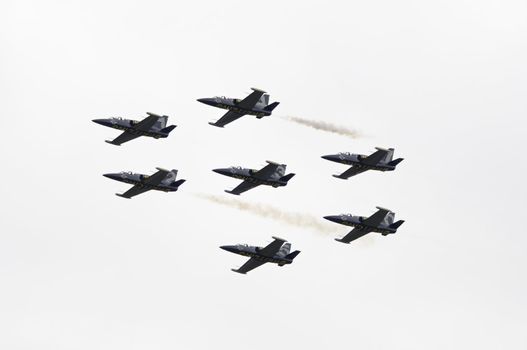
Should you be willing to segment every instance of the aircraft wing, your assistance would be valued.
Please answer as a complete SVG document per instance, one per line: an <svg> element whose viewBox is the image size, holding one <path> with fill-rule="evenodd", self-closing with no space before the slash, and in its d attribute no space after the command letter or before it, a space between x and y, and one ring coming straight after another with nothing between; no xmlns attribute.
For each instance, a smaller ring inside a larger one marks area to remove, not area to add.
<svg viewBox="0 0 527 350"><path fill-rule="evenodd" d="M228 191L226 190L225 192L233 194L238 195L249 190L254 188L258 186L258 184L253 182L251 182L244 180L244 181L237 186L237 187L230 191Z"/></svg>
<svg viewBox="0 0 527 350"><path fill-rule="evenodd" d="M348 178L356 175L366 171L368 169L367 168L356 165L353 166L349 168L349 169L338 175L333 175L334 177L342 179L348 179Z"/></svg>
<svg viewBox="0 0 527 350"><path fill-rule="evenodd" d="M142 131L149 131L155 124L158 120L160 116L150 113L148 113L148 117L147 117L136 124L134 126L135 129Z"/></svg>
<svg viewBox="0 0 527 350"><path fill-rule="evenodd" d="M229 111L227 113L222 116L219 120L213 123L208 123L211 125L219 127L223 127L228 124L236 120L245 115L237 112Z"/></svg>
<svg viewBox="0 0 527 350"><path fill-rule="evenodd" d="M267 257L273 257L279 251L282 246L286 241L286 240L277 237L273 237L274 241L269 244L265 247L259 250L258 253Z"/></svg>
<svg viewBox="0 0 527 350"><path fill-rule="evenodd" d="M362 163L369 165L375 165L382 161L386 156L388 154L388 150L382 149L378 149L378 150L362 160Z"/></svg>
<svg viewBox="0 0 527 350"><path fill-rule="evenodd" d="M250 258L247 262L238 269L232 269L232 271L237 272L243 274L245 274L250 271L264 264L265 264L265 262L258 260L254 258Z"/></svg>
<svg viewBox="0 0 527 350"><path fill-rule="evenodd" d="M341 239L335 239L340 242L347 243L347 244L371 232L371 229L367 228L354 228L354 229Z"/></svg>
<svg viewBox="0 0 527 350"><path fill-rule="evenodd" d="M264 167L253 174L256 177L261 179L265 179L269 178L274 174L275 174L277 170L279 167L283 167L283 165L274 162L268 161L267 162L268 164Z"/></svg>
<svg viewBox="0 0 527 350"><path fill-rule="evenodd" d="M129 133L131 132L124 131L123 133L113 140L111 141L105 141L108 143L120 146L120 145L124 143L132 140L140 136L140 135Z"/></svg>
<svg viewBox="0 0 527 350"><path fill-rule="evenodd" d="M369 217L365 219L363 223L368 226L377 227L384 221L384 218L391 212L387 209L377 207L378 211Z"/></svg>
<svg viewBox="0 0 527 350"><path fill-rule="evenodd" d="M148 191L150 189L140 184L136 185L135 185L123 194L115 194L118 196L129 199L133 197Z"/></svg>
<svg viewBox="0 0 527 350"><path fill-rule="evenodd" d="M253 92L237 104L237 106L243 109L251 110L257 104L260 99L265 93L266 92L258 89L252 88Z"/></svg>
<svg viewBox="0 0 527 350"><path fill-rule="evenodd" d="M162 180L167 176L170 171L165 169L160 168L156 168L158 171L144 180L144 183L148 185L155 186L161 183Z"/></svg>

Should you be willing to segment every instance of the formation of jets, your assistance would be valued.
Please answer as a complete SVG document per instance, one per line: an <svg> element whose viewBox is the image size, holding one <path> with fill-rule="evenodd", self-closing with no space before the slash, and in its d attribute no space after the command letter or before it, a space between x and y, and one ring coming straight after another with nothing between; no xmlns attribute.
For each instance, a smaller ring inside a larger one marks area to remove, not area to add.
<svg viewBox="0 0 527 350"><path fill-rule="evenodd" d="M246 115L252 115L259 119L270 115L280 102L269 103L270 96L263 90L252 88L253 92L243 99L220 97L197 99L201 103L228 110L218 121L209 124L218 127L222 127ZM378 232L384 236L396 233L398 228L403 224L404 220L395 221L395 213L388 209L377 207L377 211L369 217L348 214L324 216L325 220L354 228L343 237L334 240L347 244L371 232ZM231 190L224 190L228 193L238 195L261 185L276 187L284 187L296 175L292 173L286 174L286 165L267 160L267 165L260 169L236 167L213 169L216 173L242 180L240 184ZM244 274L266 263L272 263L282 266L292 263L300 251L290 252L292 244L281 238L273 237L273 241L264 247L250 246L246 244L224 245L219 248L233 253L249 257L248 261L239 268L232 271ZM167 126L168 116L147 113L147 117L139 121L121 118L93 119L95 123L123 131L118 137L106 143L120 145L142 136L156 138L167 138L177 125ZM157 168L156 172L150 175L128 172L103 174L108 178L133 185L125 193L115 195L125 198L130 198L151 190L175 193L186 180L177 180L178 169L169 170ZM394 149L376 147L376 151L369 155L342 153L321 156L323 159L347 165L351 167L340 174L332 176L341 179L346 179L369 170L384 171L393 171L403 158L393 159Z"/></svg>

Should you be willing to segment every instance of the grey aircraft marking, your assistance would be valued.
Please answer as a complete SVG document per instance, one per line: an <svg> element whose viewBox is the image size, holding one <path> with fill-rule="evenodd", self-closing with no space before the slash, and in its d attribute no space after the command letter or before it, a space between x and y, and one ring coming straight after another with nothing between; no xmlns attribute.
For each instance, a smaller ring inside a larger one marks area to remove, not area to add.
<svg viewBox="0 0 527 350"><path fill-rule="evenodd" d="M179 186L187 180L182 179L176 181L177 174L178 170L174 169L170 171L162 168L156 168L157 172L149 176L147 175L129 172L114 173L104 174L105 177L118 181L119 181L135 185L124 193L115 195L125 198L131 198L135 196L151 190L155 190L167 192L174 192L178 190Z"/></svg>
<svg viewBox="0 0 527 350"><path fill-rule="evenodd" d="M291 264L296 256L301 252L297 250L291 253L290 254L291 244L286 242L286 240L276 237L271 237L275 240L265 247L261 248L261 247L250 246L246 244L220 246L220 248L227 251L237 254L250 257L250 259L242 266L238 269L232 269L232 271L244 274L266 263L274 263L279 265L277 266L283 266L287 264Z"/></svg>
<svg viewBox="0 0 527 350"><path fill-rule="evenodd" d="M394 148L384 149L376 146L377 151L368 156L359 154L342 153L322 156L322 158L327 160L353 166L339 175L333 175L334 177L342 179L348 179L348 178L369 170L386 171L392 171L396 169L397 164L401 162L403 158L392 160L394 152Z"/></svg>
<svg viewBox="0 0 527 350"><path fill-rule="evenodd" d="M156 139L169 137L170 132L177 126L175 125L166 126L168 118L168 116L161 116L151 113L147 113L148 116L144 119L140 121L120 118L94 119L93 122L105 126L125 131L112 141L105 140L106 142L115 145L119 145L132 140L141 136L152 137Z"/></svg>
<svg viewBox="0 0 527 350"><path fill-rule="evenodd" d="M371 232L376 232L380 233L384 236L396 233L398 227L404 223L404 220L400 220L394 223L395 214L388 209L377 207L378 211L369 217L356 216L349 214L326 216L324 218L330 221L340 224L354 227L352 231L342 238L334 240L344 243L349 243Z"/></svg>
<svg viewBox="0 0 527 350"><path fill-rule="evenodd" d="M224 191L231 194L238 195L260 185L266 185L275 187L287 186L288 181L296 174L292 173L285 175L286 168L286 164L279 164L271 161L267 161L267 165L259 170L237 167L213 169L214 172L227 176L244 180L237 187L230 191L226 190Z"/></svg>
<svg viewBox="0 0 527 350"><path fill-rule="evenodd" d="M254 115L259 119L271 115L274 108L278 106L279 102L274 102L269 105L269 95L264 91L252 87L253 92L242 100L234 98L228 98L224 96L211 98L203 98L196 100L202 103L212 106L229 110L218 121L208 124L218 127L223 127L245 115Z"/></svg>

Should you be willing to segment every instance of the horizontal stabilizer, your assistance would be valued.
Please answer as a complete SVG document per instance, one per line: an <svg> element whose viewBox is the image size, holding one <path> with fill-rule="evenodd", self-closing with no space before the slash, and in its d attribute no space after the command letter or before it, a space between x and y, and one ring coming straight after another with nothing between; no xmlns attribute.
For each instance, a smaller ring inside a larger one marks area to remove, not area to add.
<svg viewBox="0 0 527 350"><path fill-rule="evenodd" d="M285 259L293 260L301 251L299 251L297 250L285 256Z"/></svg>
<svg viewBox="0 0 527 350"><path fill-rule="evenodd" d="M390 225L390 228L396 229L400 226L405 222L404 220L400 220Z"/></svg>
<svg viewBox="0 0 527 350"><path fill-rule="evenodd" d="M291 173L289 174L288 174L280 178L279 181L286 182L288 182L291 178L295 176L295 173Z"/></svg>
<svg viewBox="0 0 527 350"><path fill-rule="evenodd" d="M186 180L185 179L181 179L176 181L172 184L172 186L177 187L181 186L185 181L186 183Z"/></svg>
<svg viewBox="0 0 527 350"><path fill-rule="evenodd" d="M208 124L216 127L222 128L225 127L212 122L208 122L210 123Z"/></svg>
<svg viewBox="0 0 527 350"><path fill-rule="evenodd" d="M168 134L169 133L178 126L174 125L171 125L169 126L164 128L160 130L160 132Z"/></svg>
<svg viewBox="0 0 527 350"><path fill-rule="evenodd" d="M405 159L403 158L398 158L394 160L393 160L387 164L391 166L396 166L398 164Z"/></svg>
<svg viewBox="0 0 527 350"><path fill-rule="evenodd" d="M264 108L265 111L272 112L279 104L279 102L274 102L270 104Z"/></svg>

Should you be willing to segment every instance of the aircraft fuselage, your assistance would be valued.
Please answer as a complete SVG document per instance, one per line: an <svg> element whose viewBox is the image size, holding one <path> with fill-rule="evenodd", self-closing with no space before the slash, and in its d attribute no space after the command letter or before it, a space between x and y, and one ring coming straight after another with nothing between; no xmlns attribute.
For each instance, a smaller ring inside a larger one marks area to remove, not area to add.
<svg viewBox="0 0 527 350"><path fill-rule="evenodd" d="M134 135L152 137L157 139L162 138L167 138L169 134L167 133L161 132L152 128L149 131L139 130L134 127L139 121L117 118L109 118L107 119L97 119L93 120L95 123L112 128L124 131Z"/></svg>
<svg viewBox="0 0 527 350"><path fill-rule="evenodd" d="M354 154L339 153L339 154L330 155L322 156L322 158L328 160L339 163L347 165L358 166L362 168L365 168L369 170L386 171L393 171L396 167L387 163L381 162L377 164L365 164L362 160L366 158L366 155Z"/></svg>
<svg viewBox="0 0 527 350"><path fill-rule="evenodd" d="M364 221L367 217L348 215L334 215L330 216L324 216L325 219L342 225L354 227L360 229L366 229L372 232L377 232L383 234L383 235L392 234L396 232L396 230L388 225L382 223L378 226L373 226L365 224Z"/></svg>
<svg viewBox="0 0 527 350"><path fill-rule="evenodd" d="M280 181L279 178L274 179L272 178L260 178L253 175L257 172L257 170L244 168L225 168L221 169L214 169L213 171L220 174L242 180L258 184L259 185L266 185L275 187L284 186L288 185L286 181Z"/></svg>
<svg viewBox="0 0 527 350"><path fill-rule="evenodd" d="M198 99L198 101L211 106L228 110L241 114L253 115L259 118L271 115L271 111L265 110L266 105L260 104L256 104L256 106L251 109L239 108L238 104L240 100L231 98L215 97L217 98L206 98Z"/></svg>
<svg viewBox="0 0 527 350"><path fill-rule="evenodd" d="M280 266L287 264L291 264L294 260L288 259L282 256L276 255L272 256L274 257L269 257L259 254L260 247L251 246L243 245L230 245L226 246L221 246L220 248L227 251L237 254L252 258L267 263L274 263Z"/></svg>
<svg viewBox="0 0 527 350"><path fill-rule="evenodd" d="M173 186L166 184L161 183L155 186L148 184L143 181L149 177L148 175L122 172L123 173L116 173L104 174L105 177L118 181L147 188L150 190L155 190L167 192L173 192L178 190L178 186Z"/></svg>

